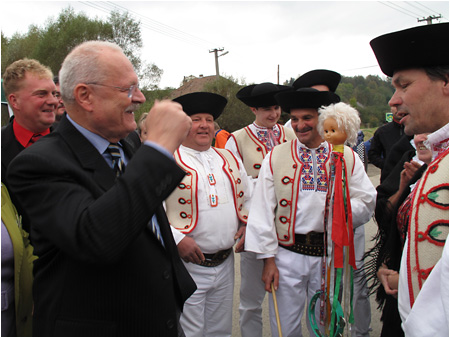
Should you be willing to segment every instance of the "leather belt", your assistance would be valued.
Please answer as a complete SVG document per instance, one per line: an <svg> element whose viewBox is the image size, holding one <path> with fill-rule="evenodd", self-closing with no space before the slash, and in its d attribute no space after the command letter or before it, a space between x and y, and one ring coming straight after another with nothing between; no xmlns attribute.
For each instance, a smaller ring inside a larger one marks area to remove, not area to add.
<svg viewBox="0 0 450 338"><path fill-rule="evenodd" d="M215 267L223 263L229 256L232 252L232 248L227 249L216 252L218 253L210 254L203 254L206 260L200 263L199 264L199 265L207 267Z"/></svg>
<svg viewBox="0 0 450 338"><path fill-rule="evenodd" d="M278 245L290 251L305 255L314 256L323 256L324 252L324 243L323 239L324 233L314 232L310 232L306 235L302 234L295 234L295 241L293 245L287 246L280 244Z"/></svg>

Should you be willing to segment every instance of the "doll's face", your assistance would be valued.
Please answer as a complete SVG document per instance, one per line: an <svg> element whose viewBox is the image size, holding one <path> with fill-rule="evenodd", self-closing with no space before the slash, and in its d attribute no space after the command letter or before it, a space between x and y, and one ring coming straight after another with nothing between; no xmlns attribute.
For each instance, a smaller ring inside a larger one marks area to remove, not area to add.
<svg viewBox="0 0 450 338"><path fill-rule="evenodd" d="M345 131L343 129L339 129L338 126L337 121L333 118L328 118L323 122L324 138L325 140L334 145L339 145L344 144L345 140L347 139L347 135Z"/></svg>

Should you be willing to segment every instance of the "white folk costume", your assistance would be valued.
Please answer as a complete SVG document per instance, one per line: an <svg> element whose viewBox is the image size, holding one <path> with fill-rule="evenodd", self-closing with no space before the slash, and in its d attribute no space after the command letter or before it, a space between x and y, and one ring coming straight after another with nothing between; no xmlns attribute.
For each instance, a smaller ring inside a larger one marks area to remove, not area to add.
<svg viewBox="0 0 450 338"><path fill-rule="evenodd" d="M419 325L413 321L420 317L420 324L429 323L430 331L425 330L427 337L433 332L439 336L448 336L449 329L448 320L445 326L437 322L433 311L428 311L428 306L422 305L427 301L422 297L422 302L416 303L423 291L429 295L428 302L432 303L431 299L438 299L445 296L439 293L440 288L432 289L434 282L428 283L428 278L435 265L441 257L444 245L448 236L449 216L449 127L448 124L437 131L429 135L425 143L433 152L432 161L414 188L414 194L412 198L412 206L409 212L409 221L407 237L403 250L400 270L398 299L400 315L405 334L408 330L408 325ZM448 280L447 282L447 302L448 300ZM446 310L448 315L448 301ZM448 261L443 263L448 266Z"/></svg>
<svg viewBox="0 0 450 338"><path fill-rule="evenodd" d="M292 129L286 128L280 124L276 124L271 128L261 127L255 122L231 134L227 142L225 148L230 150L235 156L241 159L247 172L253 179L253 183L256 183L263 159L275 146L297 138ZM263 262L257 259L255 253L251 252L240 252L240 270L241 274L240 297L239 311L240 315L240 327L242 336L249 337L262 336L263 329L262 318L262 305L266 292L264 288L264 284L261 279L263 268ZM256 85L252 85L242 88L235 96L250 107L266 107L279 106L274 97L277 92L289 89L289 87L277 85L270 83L264 83Z"/></svg>
<svg viewBox="0 0 450 338"><path fill-rule="evenodd" d="M270 130L253 123L233 133L226 144L226 149L229 149L234 155L242 160L246 169L247 173L253 177L253 182L256 183L263 159L272 148L279 144L295 139L296 135L292 130L277 124ZM257 259L255 253L251 252L240 252L241 280L240 305L239 305L241 329L242 336L262 336L262 303L266 293L264 288L264 284L261 279L263 268L263 262Z"/></svg>
<svg viewBox="0 0 450 338"><path fill-rule="evenodd" d="M263 162L258 181L255 187L247 225L245 249L257 253L260 259L274 257L279 271L279 285L277 296L282 331L284 336L301 336L301 318L306 304L321 287L321 278L323 247L324 215L328 185L328 177L330 170L330 145L325 141L317 148L311 150L297 140L275 147ZM353 154L353 165L349 186L353 216L353 224L355 228L364 224L371 218L375 204L376 192L365 172L363 165L357 155ZM272 298L269 298L272 335L277 335L277 331ZM316 315L319 319L319 309L316 307ZM311 335L313 334L308 321L308 328Z"/></svg>
<svg viewBox="0 0 450 338"><path fill-rule="evenodd" d="M442 253L448 233L449 219L449 157L448 142L449 132L448 124L428 136L429 147L433 152L433 159L411 193L401 207L410 210L405 214L409 217L406 240L402 252L399 275L398 298L398 308L405 333L410 332L411 327L421 327L418 334L448 336L448 282L437 287L433 268L441 257L447 261L438 268L445 267L448 280L448 252ZM447 80L444 84L448 86L449 40L449 22L415 27L382 35L370 41L371 46L383 73L391 78L396 76L396 73L404 69L446 69ZM416 108L416 113L431 119L436 118L429 112L440 108L444 109L442 117L448 121L448 93L439 97L437 102L431 102L430 111L425 107L411 107L410 101L410 109ZM441 303L436 300L440 297L447 297L445 304L446 320L441 322L442 316L435 316L435 311L428 311L433 306L439 307ZM431 76L427 70L428 77L433 83L436 79ZM428 53L432 48L434 53ZM427 280L432 277L431 283Z"/></svg>
<svg viewBox="0 0 450 338"><path fill-rule="evenodd" d="M296 135L292 130L277 124L270 130L253 123L231 134L225 149L229 149L234 155L242 160L246 169L247 173L253 177L253 182L256 183L263 159L272 148L279 144L295 139ZM241 333L244 337L262 336L262 305L266 292L264 288L264 284L261 279L263 268L263 262L257 259L255 253L251 252L240 252L241 279L240 304L239 306Z"/></svg>
<svg viewBox="0 0 450 338"><path fill-rule="evenodd" d="M188 173L182 181L166 201L166 211L173 230L174 237L177 244L186 236L192 237L205 255L207 259L203 266L192 263L184 263L187 269L196 283L198 288L185 304L180 321L186 336L231 336L232 328L232 312L234 281L234 256L232 248L235 242L234 237L241 223L245 223L247 218L246 203L246 195L252 188L242 164L228 150L212 148L201 152L181 145L174 155L179 166ZM217 265L217 260L222 262Z"/></svg>
<svg viewBox="0 0 450 338"><path fill-rule="evenodd" d="M229 149L235 156L239 156L243 162L247 173L255 179L258 177L259 172L263 160L267 154L275 146L297 138L292 129L287 128L277 123L272 129L258 126L255 122L243 128L232 133L226 145L226 149Z"/></svg>

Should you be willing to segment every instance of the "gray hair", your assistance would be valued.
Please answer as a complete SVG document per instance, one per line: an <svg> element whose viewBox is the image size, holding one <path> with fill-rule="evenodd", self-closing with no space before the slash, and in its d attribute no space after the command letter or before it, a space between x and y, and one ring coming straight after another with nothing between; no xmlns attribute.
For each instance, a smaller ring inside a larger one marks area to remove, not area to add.
<svg viewBox="0 0 450 338"><path fill-rule="evenodd" d="M100 58L102 56L105 49L115 50L123 53L122 49L117 45L113 43L105 41L87 41L75 47L66 57L59 72L59 79L62 98L65 103L75 103L74 90L79 83L102 82L107 75L107 71L104 66Z"/></svg>
<svg viewBox="0 0 450 338"><path fill-rule="evenodd" d="M319 117L317 129L319 133L323 139L324 135L323 124L326 119L331 118L335 119L337 123L339 129L343 129L347 135L347 143L351 146L357 145L356 144L361 121L359 115L358 111L349 105L343 102L338 103L329 105L328 107L323 106L318 110L319 114Z"/></svg>

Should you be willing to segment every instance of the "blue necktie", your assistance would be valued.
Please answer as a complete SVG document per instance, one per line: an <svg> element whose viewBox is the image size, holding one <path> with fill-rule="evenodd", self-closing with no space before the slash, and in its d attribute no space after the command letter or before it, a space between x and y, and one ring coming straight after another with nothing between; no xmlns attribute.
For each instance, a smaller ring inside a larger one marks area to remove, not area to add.
<svg viewBox="0 0 450 338"><path fill-rule="evenodd" d="M117 177L124 173L125 169L124 161L123 161L119 148L120 146L116 143L110 143L107 149L107 150L112 157L112 162L113 168Z"/></svg>
<svg viewBox="0 0 450 338"><path fill-rule="evenodd" d="M160 229L156 216L157 215L153 215L151 221L150 220L152 230L156 237L161 243L165 247L164 242L161 236Z"/></svg>

